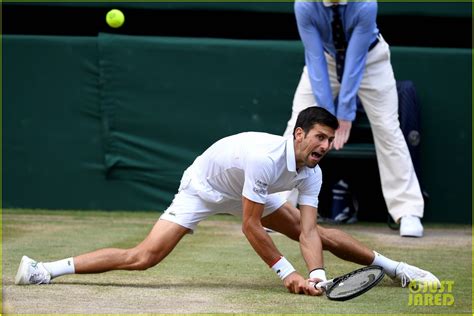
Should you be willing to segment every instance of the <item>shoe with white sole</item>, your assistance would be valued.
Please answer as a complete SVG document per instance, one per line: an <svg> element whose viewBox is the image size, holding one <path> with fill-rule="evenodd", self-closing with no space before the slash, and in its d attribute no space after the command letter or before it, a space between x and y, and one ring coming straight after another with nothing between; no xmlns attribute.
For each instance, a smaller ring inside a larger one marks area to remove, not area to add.
<svg viewBox="0 0 474 316"><path fill-rule="evenodd" d="M417 285L422 286L427 286L439 288L441 284L438 278L429 272L408 264L400 261L396 269L396 274L395 278L400 280L402 287L406 287L412 282L416 282Z"/></svg>
<svg viewBox="0 0 474 316"><path fill-rule="evenodd" d="M19 268L15 278L15 284L19 285L38 284L47 284L51 283L51 275L44 267L43 263L39 263L32 259L24 255L21 260Z"/></svg>
<svg viewBox="0 0 474 316"><path fill-rule="evenodd" d="M421 223L420 218L416 216L409 215L407 216L403 216L400 221L400 236L405 237L422 237L423 235L423 227Z"/></svg>

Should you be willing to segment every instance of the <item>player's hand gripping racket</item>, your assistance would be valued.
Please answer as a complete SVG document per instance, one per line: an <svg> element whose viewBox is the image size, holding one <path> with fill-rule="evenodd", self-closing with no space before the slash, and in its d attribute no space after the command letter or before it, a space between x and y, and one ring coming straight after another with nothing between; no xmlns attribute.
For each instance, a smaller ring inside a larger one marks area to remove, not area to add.
<svg viewBox="0 0 474 316"><path fill-rule="evenodd" d="M348 300L356 297L368 291L382 280L384 276L384 272L382 268L378 266L368 266L363 268L358 269L346 274L327 281L320 282L314 285L318 289L324 289L327 297L331 300L342 301Z"/></svg>

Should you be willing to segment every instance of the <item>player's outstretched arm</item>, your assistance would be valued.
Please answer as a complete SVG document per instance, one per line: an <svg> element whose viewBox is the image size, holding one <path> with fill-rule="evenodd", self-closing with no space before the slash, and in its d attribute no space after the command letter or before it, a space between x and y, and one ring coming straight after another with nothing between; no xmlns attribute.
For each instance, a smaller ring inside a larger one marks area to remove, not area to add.
<svg viewBox="0 0 474 316"><path fill-rule="evenodd" d="M243 208L242 231L253 248L266 264L270 266L278 260L282 256L270 237L265 231L261 223L261 218L264 209L264 205L250 200L244 197L243 198Z"/></svg>
<svg viewBox="0 0 474 316"><path fill-rule="evenodd" d="M288 262L278 250L273 241L263 227L261 221L264 208L263 204L257 203L243 197L243 210L242 231L257 254L261 257L263 261L275 271L283 281L286 288L292 293L314 295L320 295L321 292L312 287L309 282L296 272L292 265Z"/></svg>
<svg viewBox="0 0 474 316"><path fill-rule="evenodd" d="M317 208L306 205L301 205L299 207L301 216L300 227L300 234L299 239L301 252L306 263L309 272L317 269L324 269L323 253L322 242L318 232L316 223L317 213Z"/></svg>

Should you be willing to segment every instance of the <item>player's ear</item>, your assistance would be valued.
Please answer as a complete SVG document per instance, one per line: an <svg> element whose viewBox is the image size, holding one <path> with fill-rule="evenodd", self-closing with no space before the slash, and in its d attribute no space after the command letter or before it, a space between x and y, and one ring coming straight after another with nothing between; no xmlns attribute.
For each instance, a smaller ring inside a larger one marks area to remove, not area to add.
<svg viewBox="0 0 474 316"><path fill-rule="evenodd" d="M305 134L304 131L301 127L297 127L294 132L295 141L301 141L304 137Z"/></svg>

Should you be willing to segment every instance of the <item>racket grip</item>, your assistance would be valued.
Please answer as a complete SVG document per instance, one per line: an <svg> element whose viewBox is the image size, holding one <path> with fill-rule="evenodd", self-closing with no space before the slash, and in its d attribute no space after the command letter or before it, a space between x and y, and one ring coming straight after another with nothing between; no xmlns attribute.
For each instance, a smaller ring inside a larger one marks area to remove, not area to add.
<svg viewBox="0 0 474 316"><path fill-rule="evenodd" d="M332 284L332 280L327 280L329 281L324 281L317 283L315 283L314 287L319 290L323 289L326 290L327 290L328 287Z"/></svg>

